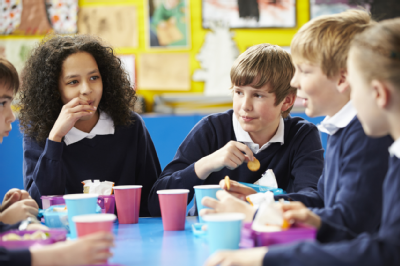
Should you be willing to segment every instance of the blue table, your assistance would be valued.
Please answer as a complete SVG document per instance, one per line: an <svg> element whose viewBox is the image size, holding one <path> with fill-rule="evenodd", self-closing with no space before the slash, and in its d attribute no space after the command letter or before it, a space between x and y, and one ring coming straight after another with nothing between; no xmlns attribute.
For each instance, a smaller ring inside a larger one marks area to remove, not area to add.
<svg viewBox="0 0 400 266"><path fill-rule="evenodd" d="M112 251L114 255L109 262L126 266L136 265L185 266L191 265L195 266L199 266L203 265L209 255L208 245L206 239L197 237L192 232L192 224L197 223L197 217L186 217L186 227L184 231L164 231L161 218L139 218L139 224L114 224L115 242L116 246Z"/></svg>

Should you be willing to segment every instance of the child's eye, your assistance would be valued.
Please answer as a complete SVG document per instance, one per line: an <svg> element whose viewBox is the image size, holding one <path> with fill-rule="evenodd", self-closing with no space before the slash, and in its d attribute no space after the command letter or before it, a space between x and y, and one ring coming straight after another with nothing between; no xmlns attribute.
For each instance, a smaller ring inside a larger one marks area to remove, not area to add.
<svg viewBox="0 0 400 266"><path fill-rule="evenodd" d="M94 80L96 80L100 78L99 76L93 76L89 79Z"/></svg>
<svg viewBox="0 0 400 266"><path fill-rule="evenodd" d="M236 94L240 95L244 94L240 91L235 91Z"/></svg>
<svg viewBox="0 0 400 266"><path fill-rule="evenodd" d="M0 102L0 107L2 107L6 105L7 101L2 101L4 102Z"/></svg>
<svg viewBox="0 0 400 266"><path fill-rule="evenodd" d="M257 94L253 95L257 98L262 98L263 96L264 95Z"/></svg>
<svg viewBox="0 0 400 266"><path fill-rule="evenodd" d="M74 80L66 84L69 85L74 85L78 83L78 81L76 80Z"/></svg>

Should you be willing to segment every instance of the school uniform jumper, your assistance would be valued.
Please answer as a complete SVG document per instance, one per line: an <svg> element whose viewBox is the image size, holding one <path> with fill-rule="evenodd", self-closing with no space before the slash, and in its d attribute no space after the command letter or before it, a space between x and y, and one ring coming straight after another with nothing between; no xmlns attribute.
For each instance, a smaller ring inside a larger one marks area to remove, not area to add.
<svg viewBox="0 0 400 266"><path fill-rule="evenodd" d="M31 254L29 250L30 249L25 249L9 250L3 247L0 247L0 265L5 266L30 266L31 264ZM20 223L19 223L12 225L8 225L0 222L0 233L6 232L6 231L10 230L14 230L18 229Z"/></svg>
<svg viewBox="0 0 400 266"><path fill-rule="evenodd" d="M394 265L400 265L400 211L400 172L400 140L397 140L390 148L392 157L389 158L389 168L383 186L382 216L379 231L372 234L364 233L349 241L342 241L337 243L325 244L321 244L317 242L303 242L288 246L270 246L263 260L263 265L280 265L284 266L317 265L335 266L339 265L346 266L356 266L360 265L367 266L383 265L387 266ZM369 162L365 162L359 169L363 168ZM370 211L370 216L376 215ZM378 155L371 160L378 159ZM342 228L344 232L348 228ZM340 228L339 224L336 228Z"/></svg>
<svg viewBox="0 0 400 266"><path fill-rule="evenodd" d="M161 169L154 145L142 119L138 114L132 112L133 125L125 126L116 126L114 134L98 135L91 139L85 138L68 146L64 141L60 143L47 139L45 144L40 144L33 139L25 136L23 141L24 161L23 167L24 171L24 187L41 208L41 195L57 195L83 193L82 181L90 179L106 180L114 182L115 186L122 185L143 185L141 196L140 216L149 216L147 199L152 186L161 172Z"/></svg>
<svg viewBox="0 0 400 266"><path fill-rule="evenodd" d="M323 150L319 133L315 125L299 117L288 117L284 119L284 144L278 143L272 143L265 149L254 155L260 161L261 167L257 172L251 172L245 163L233 170L224 168L217 172L212 173L204 180L199 179L194 170L194 164L202 158L211 154L224 146L230 141L237 141L232 124L233 109L225 112L210 115L202 119L191 131L179 147L174 158L165 168L151 190L149 197L149 209L152 216L161 216L157 190L168 189L189 189L188 204L194 196L193 186L207 184L216 184L227 175L233 180L250 183L256 182L266 170L273 169L277 179L278 186L288 192L307 191L314 191L323 168Z"/></svg>

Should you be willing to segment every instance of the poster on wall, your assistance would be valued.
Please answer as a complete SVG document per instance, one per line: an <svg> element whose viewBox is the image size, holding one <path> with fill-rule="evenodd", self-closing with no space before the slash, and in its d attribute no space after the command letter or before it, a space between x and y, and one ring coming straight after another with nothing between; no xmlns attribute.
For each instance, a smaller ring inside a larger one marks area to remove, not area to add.
<svg viewBox="0 0 400 266"><path fill-rule="evenodd" d="M80 9L78 23L78 32L81 34L91 34L99 37L114 48L129 47L134 48L138 46L138 31L136 6L132 5L128 6L124 5L125 6L105 6L83 7Z"/></svg>
<svg viewBox="0 0 400 266"><path fill-rule="evenodd" d="M361 3L364 1L352 0L310 0L310 19L323 15L328 15L340 13L353 8L363 8L368 11L369 9L370 11L370 5L365 3ZM365 1L363 2L367 2L369 1Z"/></svg>
<svg viewBox="0 0 400 266"><path fill-rule="evenodd" d="M40 39L30 39L6 40L2 39L4 40L0 40L0 57L6 58L8 60L14 65L16 69L20 74L29 55L31 51L35 46L35 45L39 43Z"/></svg>
<svg viewBox="0 0 400 266"><path fill-rule="evenodd" d="M76 33L77 29L78 0L9 0L7 1L0 1L0 34L5 35L11 34L16 35L30 35L45 34L51 32L62 34Z"/></svg>
<svg viewBox="0 0 400 266"><path fill-rule="evenodd" d="M292 28L296 26L296 0L202 0L202 20L203 28L209 28L212 21L228 23L230 28Z"/></svg>
<svg viewBox="0 0 400 266"><path fill-rule="evenodd" d="M148 25L148 36L147 41L149 48L177 48L190 49L190 23L189 0L148 0L148 17L146 18Z"/></svg>
<svg viewBox="0 0 400 266"><path fill-rule="evenodd" d="M123 55L118 55L118 56L121 61L122 66L127 73L128 73L131 86L136 89L136 78L135 59L135 55L131 54L125 54Z"/></svg>

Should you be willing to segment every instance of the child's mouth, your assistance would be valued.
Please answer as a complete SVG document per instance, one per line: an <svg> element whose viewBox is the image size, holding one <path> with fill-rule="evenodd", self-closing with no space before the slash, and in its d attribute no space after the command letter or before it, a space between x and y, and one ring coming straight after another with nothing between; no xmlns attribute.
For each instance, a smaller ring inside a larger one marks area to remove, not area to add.
<svg viewBox="0 0 400 266"><path fill-rule="evenodd" d="M254 118L245 116L240 117L244 120L242 121L249 122L251 121L254 120Z"/></svg>

